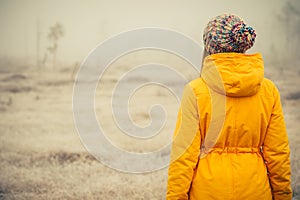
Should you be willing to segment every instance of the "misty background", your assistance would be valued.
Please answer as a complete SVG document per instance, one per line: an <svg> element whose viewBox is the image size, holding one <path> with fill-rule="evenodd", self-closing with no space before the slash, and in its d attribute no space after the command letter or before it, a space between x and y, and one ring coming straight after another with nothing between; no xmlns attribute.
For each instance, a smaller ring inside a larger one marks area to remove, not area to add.
<svg viewBox="0 0 300 200"><path fill-rule="evenodd" d="M128 199L136 200L147 199L165 199L168 168L141 174L131 174L112 169L97 160L85 149L76 129L73 115L72 100L76 73L80 65L93 49L102 42L120 33L143 27L155 27L177 31L191 38L201 46L203 30L210 19L224 13L234 13L243 18L245 22L256 30L257 35L255 44L247 53L261 52L265 63L265 75L279 87L290 145L291 157L293 200L300 199L300 145L299 128L300 114L299 110L300 102L300 61L299 57L300 45L300 0L254 0L250 1L232 0L223 1L219 0L101 0L0 0L0 161L0 199L31 199L35 200L46 199L105 199L109 200ZM145 85L134 92L123 89L113 95L117 84L122 83L121 79L139 65L151 63L157 63L168 66L189 80L200 76L190 64L180 57L168 52L150 49L130 53L120 57L107 68L95 92L95 112L98 121L110 142L123 150L140 153L158 151L170 143L175 126L179 104L178 96L167 90L169 85L181 91L184 84L169 73L160 70L158 74L141 71L141 75L130 76L123 85L131 86L142 85L158 77L167 82L162 88L159 84ZM128 137L115 122L111 102L113 96L124 103L128 103L130 112L118 113L119 117L143 127L151 123L152 114L148 112L152 105L161 104L167 113L153 115L157 121L167 121L158 134L146 140ZM109 162L118 160L128 168L128 160L111 154L104 158ZM157 160L169 157L169 152L163 151ZM140 162L141 167L148 168L148 163ZM129 93L133 95L128 99L122 98ZM91 120L87 120L86 127L91 127ZM82 108L83 117L87 108ZM93 140L97 146L99 140Z"/></svg>
<svg viewBox="0 0 300 200"><path fill-rule="evenodd" d="M266 62L282 63L294 58L298 53L300 26L300 3L296 0L240 1L236 0L226 1L214 0L210 1L196 0L183 1L177 0L152 1L140 0L128 0L124 1L110 0L90 0L86 1L78 0L41 0L28 0L24 1L16 0L0 0L0 59L5 60L17 60L26 65L51 62L51 53L48 48L53 44L49 38L50 27L60 24L62 28L63 34L57 41L56 58L57 62L63 64L81 63L98 44L118 33L142 27L158 27L171 29L182 33L194 39L198 44L202 45L202 36L203 30L209 20L217 15L224 13L235 13L244 19L246 23L253 27L257 32L256 43L249 53L262 52Z"/></svg>

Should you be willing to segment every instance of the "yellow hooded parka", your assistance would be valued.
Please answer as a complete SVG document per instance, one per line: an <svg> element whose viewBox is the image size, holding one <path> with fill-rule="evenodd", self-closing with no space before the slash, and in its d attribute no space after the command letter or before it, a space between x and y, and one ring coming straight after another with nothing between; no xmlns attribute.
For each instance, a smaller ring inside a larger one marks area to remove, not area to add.
<svg viewBox="0 0 300 200"><path fill-rule="evenodd" d="M185 87L179 112L172 144L171 161L169 166L167 196L168 200L266 200L292 200L292 193L290 183L290 153L279 93L275 85L269 80L264 77L264 69L261 54L220 53L207 56L204 60L201 77L188 83Z"/></svg>

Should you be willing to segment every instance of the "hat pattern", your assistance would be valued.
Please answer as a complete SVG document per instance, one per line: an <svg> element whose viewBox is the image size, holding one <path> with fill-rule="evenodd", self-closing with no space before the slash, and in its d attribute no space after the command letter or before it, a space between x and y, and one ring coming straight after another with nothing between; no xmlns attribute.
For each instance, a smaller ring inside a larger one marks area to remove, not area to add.
<svg viewBox="0 0 300 200"><path fill-rule="evenodd" d="M203 37L205 47L206 51L210 54L230 52L244 53L247 50L252 47L255 41L256 34L253 28L245 24L243 20L239 17L235 15L231 14L224 14L219 16L218 16L211 20L209 22L204 30Z"/></svg>

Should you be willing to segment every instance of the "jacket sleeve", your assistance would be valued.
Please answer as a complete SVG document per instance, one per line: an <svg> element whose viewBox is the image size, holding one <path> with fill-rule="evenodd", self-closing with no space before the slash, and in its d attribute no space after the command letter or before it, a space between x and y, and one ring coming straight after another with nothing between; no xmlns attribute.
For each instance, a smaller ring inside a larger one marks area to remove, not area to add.
<svg viewBox="0 0 300 200"><path fill-rule="evenodd" d="M272 191L273 199L276 200L292 200L292 192L290 180L290 152L284 119L280 100L280 96L278 90L274 85L274 100L273 108L267 130L263 145L263 153L264 157L267 167Z"/></svg>
<svg viewBox="0 0 300 200"><path fill-rule="evenodd" d="M197 101L193 90L190 85L186 85L184 89L181 105L179 111L175 130L172 143L171 159L168 173L167 200L188 200L188 194L193 177L195 168L197 164L200 151L200 145L201 141L200 137L199 122L198 110Z"/></svg>

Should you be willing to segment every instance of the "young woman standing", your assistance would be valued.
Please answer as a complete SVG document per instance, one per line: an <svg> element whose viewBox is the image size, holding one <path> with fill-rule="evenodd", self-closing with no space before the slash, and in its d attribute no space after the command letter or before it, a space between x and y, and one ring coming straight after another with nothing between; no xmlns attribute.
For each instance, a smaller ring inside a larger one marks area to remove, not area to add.
<svg viewBox="0 0 300 200"><path fill-rule="evenodd" d="M245 24L240 17L231 14L219 15L210 21L204 31L203 36L206 54L201 71L201 77L192 81L185 86L173 140L170 166L169 170L167 196L168 200L181 200L185 199L198 200L292 200L292 193L290 183L290 168L289 147L280 99L280 95L274 83L264 77L264 67L262 57L259 53L255 54L245 54L246 50L252 47L256 36L255 30Z"/></svg>

